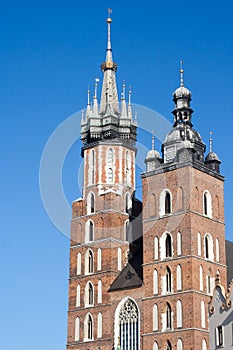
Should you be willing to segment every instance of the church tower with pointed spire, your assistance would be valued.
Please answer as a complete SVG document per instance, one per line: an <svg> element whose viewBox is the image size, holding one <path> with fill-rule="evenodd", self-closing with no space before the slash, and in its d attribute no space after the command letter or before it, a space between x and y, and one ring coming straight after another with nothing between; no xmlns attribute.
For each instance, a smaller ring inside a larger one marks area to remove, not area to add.
<svg viewBox="0 0 233 350"><path fill-rule="evenodd" d="M180 70L180 85L172 95L175 106L173 111L174 121L173 126L163 142L161 154L156 150L154 132L152 138L152 149L148 152L145 160L146 168L142 176L142 203L135 198L135 167L137 123L132 116L131 87L129 91L129 101L126 103L126 84L123 84L120 103L119 101L116 80L117 65L113 60L111 41L111 20L110 11L107 20L108 37L105 63L101 64L103 79L100 103L98 100L98 88L99 78L95 80L93 101L91 101L90 88L87 93L87 109L82 113L81 128L81 139L83 143L81 153L84 160L84 177L82 197L73 202L72 207L67 350L173 350L209 350L208 303L213 289L216 274L221 277L222 283L226 285L226 266L224 228L224 202L223 187L224 179L220 172L220 161L217 154L213 152L211 135L209 152L205 158L206 147L199 133L193 128L190 90L185 87L183 65Z"/></svg>

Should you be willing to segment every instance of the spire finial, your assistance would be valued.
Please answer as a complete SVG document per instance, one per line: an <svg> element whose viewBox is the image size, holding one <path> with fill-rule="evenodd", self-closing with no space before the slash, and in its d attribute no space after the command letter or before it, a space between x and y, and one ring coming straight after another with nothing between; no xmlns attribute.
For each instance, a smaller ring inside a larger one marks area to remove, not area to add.
<svg viewBox="0 0 233 350"><path fill-rule="evenodd" d="M121 99L124 100L125 100L125 91L126 85L124 80L123 79L122 90Z"/></svg>
<svg viewBox="0 0 233 350"><path fill-rule="evenodd" d="M184 74L183 66L183 62L181 59L180 64L180 86L184 86L184 81L183 72Z"/></svg>
<svg viewBox="0 0 233 350"><path fill-rule="evenodd" d="M133 87L129 86L129 95L128 104L131 105L131 100L132 92L132 88Z"/></svg>
<svg viewBox="0 0 233 350"><path fill-rule="evenodd" d="M101 80L97 78L95 80L95 89L94 96L95 100L97 98L97 94L98 82Z"/></svg>
<svg viewBox="0 0 233 350"><path fill-rule="evenodd" d="M108 39L107 50L111 50L111 25L112 19L111 17L112 9L108 8L108 16L107 20L108 26Z"/></svg>
<svg viewBox="0 0 233 350"><path fill-rule="evenodd" d="M154 133L155 135L155 131L153 128L152 133L152 150L155 150L155 138Z"/></svg>
<svg viewBox="0 0 233 350"><path fill-rule="evenodd" d="M213 134L211 130L210 132L209 147L209 151L212 152L213 148L213 140L212 136Z"/></svg>
<svg viewBox="0 0 233 350"><path fill-rule="evenodd" d="M87 96L87 104L89 107L90 103L90 89L88 85Z"/></svg>

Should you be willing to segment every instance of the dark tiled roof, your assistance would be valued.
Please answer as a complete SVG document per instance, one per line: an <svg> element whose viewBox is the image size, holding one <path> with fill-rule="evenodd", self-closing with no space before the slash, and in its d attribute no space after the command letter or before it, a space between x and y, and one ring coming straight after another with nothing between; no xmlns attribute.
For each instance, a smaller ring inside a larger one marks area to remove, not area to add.
<svg viewBox="0 0 233 350"><path fill-rule="evenodd" d="M227 282L230 282L233 278L233 242L225 240L226 248L226 264L228 268L227 271Z"/></svg>
<svg viewBox="0 0 233 350"><path fill-rule="evenodd" d="M138 246L138 250L136 252L123 269L118 276L113 282L109 290L110 292L113 291L124 289L128 289L141 287L143 282L142 277L142 238L137 241Z"/></svg>

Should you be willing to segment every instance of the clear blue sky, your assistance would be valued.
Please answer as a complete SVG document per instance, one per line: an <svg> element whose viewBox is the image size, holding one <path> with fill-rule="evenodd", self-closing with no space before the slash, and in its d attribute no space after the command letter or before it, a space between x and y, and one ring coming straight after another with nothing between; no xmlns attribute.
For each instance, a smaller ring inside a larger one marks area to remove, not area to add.
<svg viewBox="0 0 233 350"><path fill-rule="evenodd" d="M0 20L0 103L1 127L1 242L0 246L1 272L1 348L5 350L52 350L64 350L66 341L67 313L67 293L69 242L51 223L43 207L40 196L38 181L41 154L49 136L59 124L69 116L85 107L87 86L92 84L96 77L102 78L98 65L104 60L106 43L106 7L113 8L112 40L115 60L119 64L118 77L119 84L124 79L133 86L133 102L155 109L171 121L173 108L172 93L178 85L179 60L183 59L185 63L185 82L193 94L192 106L194 110L193 123L207 144L210 130L214 132L214 148L222 161L222 173L226 176L225 193L226 237L233 240L232 196L233 192L233 164L232 160L233 140L233 119L232 106L233 84L233 4L231 0L217 2L209 1L85 1L13 1L1 3ZM77 172L80 156L78 145L74 145L64 166L64 189L69 203L78 197ZM139 116L138 124L143 123L143 116Z"/></svg>

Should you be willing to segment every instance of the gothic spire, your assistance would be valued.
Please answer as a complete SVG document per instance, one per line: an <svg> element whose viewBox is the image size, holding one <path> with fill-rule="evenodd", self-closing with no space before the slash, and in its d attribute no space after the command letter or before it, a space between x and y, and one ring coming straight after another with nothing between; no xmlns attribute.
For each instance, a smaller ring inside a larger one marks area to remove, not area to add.
<svg viewBox="0 0 233 350"><path fill-rule="evenodd" d="M115 73L117 69L117 64L113 61L111 43L111 24L112 20L110 16L112 11L108 8L108 16L107 20L108 30L108 35L106 55L106 60L101 66L101 70L103 71L104 75L103 81L101 98L100 107L100 114L105 115L107 112L115 115L119 115L118 95L117 90Z"/></svg>

